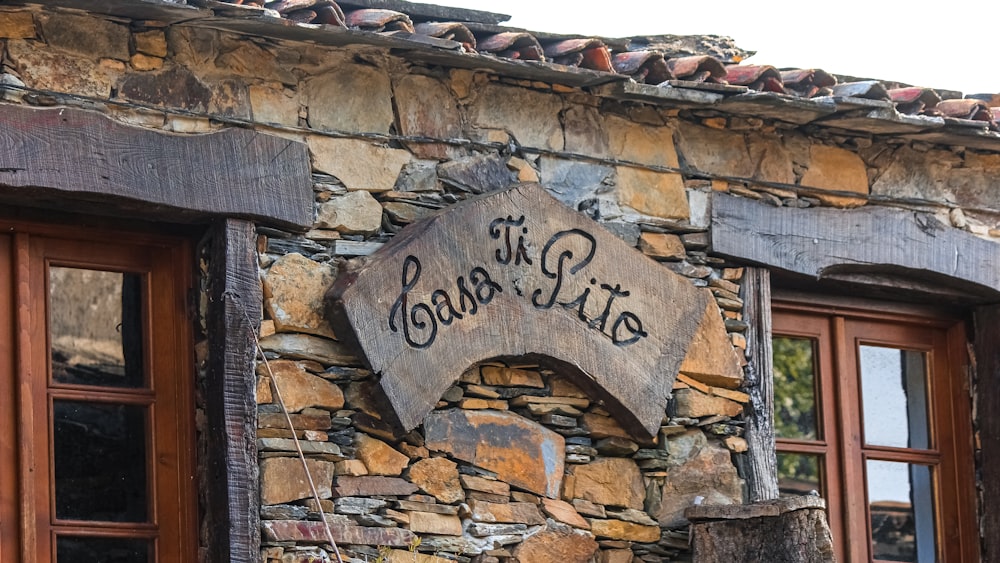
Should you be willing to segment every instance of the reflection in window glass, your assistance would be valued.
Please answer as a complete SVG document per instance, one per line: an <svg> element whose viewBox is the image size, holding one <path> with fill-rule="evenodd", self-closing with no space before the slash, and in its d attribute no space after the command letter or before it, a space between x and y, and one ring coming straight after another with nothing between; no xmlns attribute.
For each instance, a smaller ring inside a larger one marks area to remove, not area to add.
<svg viewBox="0 0 1000 563"><path fill-rule="evenodd" d="M816 407L816 376L813 343L810 339L783 337L774 337L773 342L775 433L778 438L814 440L819 437Z"/></svg>
<svg viewBox="0 0 1000 563"><path fill-rule="evenodd" d="M928 420L925 354L921 352L871 346L861 346L859 351L861 375L865 443L873 445L926 449L930 447Z"/></svg>
<svg viewBox="0 0 1000 563"><path fill-rule="evenodd" d="M930 466L869 460L867 464L867 485L871 519L873 555L876 560L899 561L918 563L933 563L936 554L934 512Z"/></svg>
<svg viewBox="0 0 1000 563"><path fill-rule="evenodd" d="M53 417L56 517L65 520L80 520L126 522L147 522L145 406L124 405L55 400L53 404Z"/></svg>
<svg viewBox="0 0 1000 563"><path fill-rule="evenodd" d="M60 537L57 540L57 562L62 563L145 563L151 560L149 556L150 544L149 540L108 538Z"/></svg>
<svg viewBox="0 0 1000 563"><path fill-rule="evenodd" d="M52 377L54 381L61 383L125 387L140 387L144 386L142 348L141 301L141 276L136 274L58 267L50 267L49 272L49 325L51 340Z"/></svg>
<svg viewBox="0 0 1000 563"><path fill-rule="evenodd" d="M820 470L820 457L815 455L784 453L779 452L777 456L778 470L778 481L779 493L783 496L799 496L821 491Z"/></svg>

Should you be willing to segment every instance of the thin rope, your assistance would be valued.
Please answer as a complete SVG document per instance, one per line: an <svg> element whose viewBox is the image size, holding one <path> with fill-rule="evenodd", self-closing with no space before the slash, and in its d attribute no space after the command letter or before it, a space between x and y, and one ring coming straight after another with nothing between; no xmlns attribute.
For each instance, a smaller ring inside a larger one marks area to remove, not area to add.
<svg viewBox="0 0 1000 563"><path fill-rule="evenodd" d="M248 331L254 341L256 352L262 360L267 372L276 398L290 430L297 454L301 462L322 523L327 539L333 548L337 563L344 563L324 512L319 494L312 476L288 411L283 400L278 383L256 333L253 329L254 324L251 320L244 304L239 295L231 291L226 291L223 296L234 300L247 322Z"/></svg>

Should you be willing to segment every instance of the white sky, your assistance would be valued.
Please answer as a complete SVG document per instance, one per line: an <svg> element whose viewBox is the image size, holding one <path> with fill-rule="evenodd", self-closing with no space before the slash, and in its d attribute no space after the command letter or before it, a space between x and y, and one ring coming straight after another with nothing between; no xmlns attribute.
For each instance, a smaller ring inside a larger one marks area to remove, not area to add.
<svg viewBox="0 0 1000 563"><path fill-rule="evenodd" d="M780 67L821 68L831 73L888 80L969 93L1000 93L1000 36L995 1L973 0L951 2L888 2L880 0L830 2L729 0L625 0L583 1L547 0L433 0L429 3L491 11L514 16L506 25L540 31L616 37L659 34L711 34L732 36L741 48L758 52L747 62Z"/></svg>

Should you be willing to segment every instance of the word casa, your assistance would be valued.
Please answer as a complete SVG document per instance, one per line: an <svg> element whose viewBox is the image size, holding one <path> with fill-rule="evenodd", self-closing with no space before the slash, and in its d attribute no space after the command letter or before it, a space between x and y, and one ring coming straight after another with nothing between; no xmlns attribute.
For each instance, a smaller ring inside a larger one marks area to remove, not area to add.
<svg viewBox="0 0 1000 563"><path fill-rule="evenodd" d="M523 215L516 219L511 216L494 219L488 226L487 235L501 244L490 258L503 268L516 268L523 271L523 275L509 277L518 280L538 280L540 286L525 292L518 284L507 289L511 299L529 299L532 307L538 310L550 310L556 305L576 311L576 316L586 327L603 333L617 346L629 346L648 336L639 317L625 308L625 300L631 293L620 285L602 282L596 272L589 276L584 272L592 263L598 250L597 240L582 229L568 229L554 233L546 242L537 256L532 255L533 246L525 239L529 235ZM401 332L408 345L417 349L429 348L436 340L440 327L445 327L473 316L505 292L505 288L493 278L483 265L471 268L467 276L458 276L452 288L435 288L429 291L418 288L423 267L417 256L409 255L403 261L400 291L389 312L388 325L392 332Z"/></svg>

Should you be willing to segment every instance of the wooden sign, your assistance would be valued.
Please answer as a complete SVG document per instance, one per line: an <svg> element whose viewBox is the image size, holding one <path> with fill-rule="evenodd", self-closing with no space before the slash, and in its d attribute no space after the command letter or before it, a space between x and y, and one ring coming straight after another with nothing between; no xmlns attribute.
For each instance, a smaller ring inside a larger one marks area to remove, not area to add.
<svg viewBox="0 0 1000 563"><path fill-rule="evenodd" d="M328 305L339 335L353 335L375 372L381 374L381 385L402 426L408 430L418 425L459 375L475 363L497 357L546 357L573 369L582 388L598 391L613 415L640 438L656 437L678 369L697 334L704 340L706 309L715 311L710 333L726 342L726 335L710 293L653 261L588 218L563 206L536 184L525 184L465 201L404 229L388 245L340 276L328 296ZM739 371L734 356L719 358L726 369Z"/></svg>

